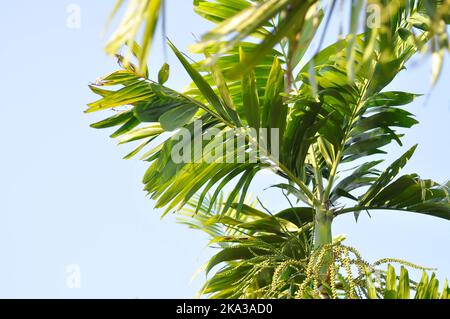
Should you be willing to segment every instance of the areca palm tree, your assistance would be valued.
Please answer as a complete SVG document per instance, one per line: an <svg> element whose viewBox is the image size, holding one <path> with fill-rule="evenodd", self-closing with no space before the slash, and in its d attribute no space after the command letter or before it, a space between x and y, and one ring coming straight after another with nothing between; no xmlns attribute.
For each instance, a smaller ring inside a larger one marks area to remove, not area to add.
<svg viewBox="0 0 450 319"><path fill-rule="evenodd" d="M323 12L328 13L324 34L327 30L328 23L333 15L342 15L344 1L332 0L327 3L317 0L193 0L194 10L203 17L219 25L203 36L201 42L192 46L192 50L201 52L208 46L216 47L217 53L224 53L236 46L244 39L250 36L259 40L258 50L234 68L234 73L242 74L242 70L249 70L268 52L283 39L287 39L289 58L287 66L293 68L301 59L323 18ZM446 26L450 21L450 0L351 0L348 26L350 36L354 39L358 31L360 18L366 19L365 30L368 34L364 50L367 59L377 38L382 51L390 52L390 42L395 31L395 24L400 20L410 19L419 29L427 28L433 43L428 48L433 54L433 82L437 80L442 67L445 51L448 47L448 34ZM153 42L158 19L163 19L162 29L165 36L165 0L130 0L123 19L109 41L105 49L108 54L115 55L122 46L126 45L131 48L137 38L141 38L142 47L137 56L141 72L146 66L146 61ZM118 0L108 20L111 20L126 2L122 0ZM210 57L209 62L213 62L216 58ZM421 43L417 43L418 48L422 49ZM141 28L145 29L143 33L139 32Z"/></svg>
<svg viewBox="0 0 450 319"><path fill-rule="evenodd" d="M178 217L179 222L193 228L207 233L210 238L210 245L219 250L204 267L206 274L214 273L206 282L200 293L212 298L335 298L408 299L412 297L418 299L448 299L450 291L447 280L441 289L434 273L430 277L426 272L430 270L399 259L384 258L373 263L366 262L356 249L342 244L345 238L341 236L334 238L333 244L323 249L314 250L311 244L313 224L313 215L309 209L292 207L273 214L264 208L258 209L256 201L247 198L239 215L235 205L224 215L219 214L223 206L223 201L215 201L210 208L211 203L208 197L198 209L198 197L196 195ZM333 261L329 265L329 276L326 282L320 284L320 266L325 262L323 257L328 248L333 254ZM407 269L420 269L424 272L421 279L418 283L410 279ZM399 274L391 264L400 264L401 268ZM215 272L215 267L226 264ZM387 270L383 267L388 263Z"/></svg>
<svg viewBox="0 0 450 319"><path fill-rule="evenodd" d="M404 107L419 96L412 93L384 90L415 53L430 45L435 55L434 78L438 77L444 49L449 47L445 24L448 19L449 3L438 1L368 1L381 6L380 24L366 27L363 33L358 33L357 20L363 11L363 1L352 1L350 34L320 51L300 66L324 14L320 1L300 1L194 0L194 11L218 25L190 49L205 54L205 60L192 62L170 42L168 44L192 80L191 86L181 93L166 86L168 66L161 68L157 82L148 78L146 59L163 1L133 1L124 21L106 49L114 54L125 43L138 62L134 66L131 56L118 56L123 68L100 79L90 87L101 98L88 106L87 112L117 110L112 116L91 126L98 128L118 127L112 135L122 143L141 141L136 149L125 157L130 158L142 152L141 158L150 164L143 178L145 190L155 202L155 207L165 208L165 213L192 211L193 219L185 220L189 225L206 230L221 247L221 251L211 259L207 270L222 262L229 263L208 281L204 293L219 297L352 297L409 296L409 288L417 289L417 296L437 297L436 279L423 278L422 285L409 282L406 270L402 270L398 290L395 271L391 268L381 275L380 285L374 285L375 266L365 262L354 249L342 245L339 238L333 240L332 221L345 213L359 215L361 211L393 210L425 214L450 220L449 184L441 184L414 174L398 175L417 148L413 145L398 159L381 169L385 146L394 143L402 145L402 130L418 123ZM293 199L292 207L276 214L262 211L246 202L254 177L260 170L268 170L285 180L274 186ZM143 20L146 25L141 47L133 42ZM352 276L351 263L359 267L359 276ZM173 158L181 149L184 161ZM445 286L441 296L447 298L449 289ZM249 160L250 154L256 154L257 161Z"/></svg>

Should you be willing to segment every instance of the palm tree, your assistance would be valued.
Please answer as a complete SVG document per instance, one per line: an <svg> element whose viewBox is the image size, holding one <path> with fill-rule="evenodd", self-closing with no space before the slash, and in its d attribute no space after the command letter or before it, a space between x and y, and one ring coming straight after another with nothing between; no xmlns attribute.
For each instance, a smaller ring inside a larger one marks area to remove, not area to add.
<svg viewBox="0 0 450 319"><path fill-rule="evenodd" d="M329 266L329 279L319 289L320 267L323 263L323 256L326 249L313 251L311 243L313 220L313 215L309 209L292 207L274 214L268 211L258 209L256 201L247 198L239 215L235 205L224 215L219 214L225 203L221 200L211 203L209 198L205 198L199 209L196 195L178 217L178 222L207 233L210 238L210 245L219 250L205 266L204 270L208 275L218 265L226 264L213 274L206 282L200 293L212 298L321 298L325 297L335 298L408 299L412 297L419 299L449 299L450 290L446 281L441 291L434 273L430 277L427 273L427 269L402 260L391 258L384 258L373 263L366 262L355 248L344 245L342 236L334 239L333 245L329 246L333 253L333 261ZM420 269L424 272L421 279L418 283L410 280L407 268ZM401 268L398 276L392 264L400 264ZM387 263L387 269L382 268Z"/></svg>
<svg viewBox="0 0 450 319"><path fill-rule="evenodd" d="M384 156L383 147L394 142L402 146L400 129L409 128L418 123L404 107L418 96L412 93L383 90L405 66L412 56L429 45L434 53L433 79L437 79L448 40L445 25L449 15L449 1L368 1L382 7L379 25L367 27L364 33L358 34L357 20L363 11L363 1L352 1L350 35L316 53L305 65L299 65L324 15L319 1L274 0L260 1L234 0L194 0L194 11L218 25L190 49L204 54L206 59L192 63L169 41L169 45L193 81L188 91L178 92L164 85L168 77L168 65L162 67L157 82L149 79L145 62L163 0L132 1L124 21L107 47L109 52L116 53L118 48L127 45L139 64L133 65L131 56L117 55L123 68L102 78L90 87L101 98L88 105L87 113L114 109L117 113L91 126L98 128L120 127L111 135L121 143L142 142L125 158L130 158L147 148L141 158L150 164L143 178L146 190L158 208L165 208L165 212L192 210L195 219L184 222L207 231L223 248L209 263L208 270L224 261L228 265L207 282L204 292L217 297L378 297L409 297L409 287L417 290L416 296L437 297L436 278L423 278L422 285L410 282L405 268L401 272L398 290L395 272L391 266L381 276L380 285L374 285L375 264L366 263L353 248L345 246L332 236L332 221L345 213L353 213L357 219L361 211L392 210L419 213L450 220L449 183L442 185L414 174L398 175L417 148L412 147L382 171L379 167L383 160L373 160L372 155ZM277 214L262 211L246 201L254 177L260 170L269 170L286 181L274 186L294 200L292 207ZM141 47L133 41L144 20L146 25ZM181 139L184 162L176 160L173 155L179 152ZM355 278L350 269L352 262L360 271ZM249 161L250 154L256 154L257 161ZM445 285L442 297L448 297L448 289ZM262 134L261 128L267 129L268 134ZM200 152L195 144L200 139ZM329 11L333 12L334 0Z"/></svg>
<svg viewBox="0 0 450 319"><path fill-rule="evenodd" d="M324 5L318 0L193 0L195 12L205 18L219 25L203 36L202 41L191 48L202 53L205 48L212 45L219 54L227 53L229 49L238 46L241 41L249 36L260 39L258 50L235 68L235 73L250 69L267 53L283 39L287 39L290 56L286 66L292 68L302 57L322 20L324 10L328 13L324 34L327 30L328 24L333 15L342 15L342 10L337 9L338 0L331 0L328 6ZM433 54L433 83L437 80L441 71L445 50L449 48L446 25L450 23L450 0L351 0L350 5L349 36L355 38L361 17L366 19L367 44L364 48L367 57L377 39L381 50L391 51L390 42L395 31L395 24L402 19L408 19L418 28L429 32L431 44L429 49ZM136 41L142 43L142 47L137 56L139 67L143 71L154 37L158 19L162 17L162 30L165 37L165 0L130 0L123 19L109 41L105 49L110 55L114 55L125 45L131 48ZM124 4L124 0L118 0L108 20L108 24ZM139 32L141 28L145 29L141 36ZM137 41L138 37L142 37L142 41ZM423 49L418 42L418 48Z"/></svg>

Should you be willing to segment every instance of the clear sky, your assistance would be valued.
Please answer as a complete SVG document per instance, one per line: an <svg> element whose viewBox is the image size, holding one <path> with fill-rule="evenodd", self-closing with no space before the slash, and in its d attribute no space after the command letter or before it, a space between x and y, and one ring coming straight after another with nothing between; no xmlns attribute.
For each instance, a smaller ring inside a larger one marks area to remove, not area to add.
<svg viewBox="0 0 450 319"><path fill-rule="evenodd" d="M163 298L170 297L187 298L195 296L203 280L202 273L192 282L192 276L212 252L206 248L207 240L202 234L175 223L171 216L160 221L160 212L154 210L151 202L142 191L141 179L146 165L136 160L122 161L128 149L117 146L115 141L108 138L108 132L91 129L88 125L102 116L82 113L86 104L96 98L86 87L89 82L117 68L114 61L105 55L102 49L105 40L100 34L114 1L50 1L17 0L8 2L0 13L0 34L2 41L0 56L2 75L0 79L2 128L3 134L0 168L0 297L41 297L78 298L82 297ZM450 259L448 245L450 238L450 222L420 215L390 212L374 212L371 218L362 214L357 224L350 215L335 220L334 235L344 233L348 235L348 243L358 248L369 262L384 257L396 257L439 269L439 278L450 277ZM421 123L408 132L402 148L395 146L389 148L388 160L393 161L412 144L419 143L419 148L405 170L441 182L450 178L449 158L450 68L448 57L440 81L430 93L430 65L428 57L419 58L390 85L390 89L429 94L408 106ZM193 13L191 0L168 0L168 35L179 48L184 49L210 25ZM260 175L255 193L263 196L272 208L281 208L287 204L280 201L277 192L263 192L263 185L273 183L269 175ZM172 66L170 85L178 89L189 83L188 78L170 53L169 61ZM67 6L73 3L81 8L81 29L67 28ZM71 288L70 281L69 265L75 265L80 271L80 288ZM163 61L159 42L151 57L151 65L157 69ZM326 41L335 39L337 27L334 21Z"/></svg>

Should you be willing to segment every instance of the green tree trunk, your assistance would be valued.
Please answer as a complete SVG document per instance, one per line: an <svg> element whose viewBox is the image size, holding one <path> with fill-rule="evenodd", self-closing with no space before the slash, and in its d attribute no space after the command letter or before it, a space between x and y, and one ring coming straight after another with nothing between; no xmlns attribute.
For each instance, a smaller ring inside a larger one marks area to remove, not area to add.
<svg viewBox="0 0 450 319"><path fill-rule="evenodd" d="M317 208L315 217L314 238L314 249L316 250L327 245L332 243L332 224L333 216L331 212L325 209L321 208ZM322 281L328 281L328 269L329 265L333 262L333 255L331 250L326 252L321 263L319 272Z"/></svg>

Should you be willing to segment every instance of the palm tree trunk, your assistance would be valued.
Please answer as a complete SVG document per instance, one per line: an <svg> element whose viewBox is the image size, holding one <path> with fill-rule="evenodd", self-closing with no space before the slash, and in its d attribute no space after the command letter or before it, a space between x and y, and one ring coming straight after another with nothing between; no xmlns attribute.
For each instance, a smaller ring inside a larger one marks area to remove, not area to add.
<svg viewBox="0 0 450 319"><path fill-rule="evenodd" d="M332 231L331 227L332 221L332 217L329 216L329 212L320 209L316 211L315 221L314 236L314 248L317 249L325 245L332 243Z"/></svg>
<svg viewBox="0 0 450 319"><path fill-rule="evenodd" d="M315 220L314 235L314 249L316 250L321 248L327 245L332 243L332 224L333 216L330 211L322 208L316 208ZM332 251L327 251L323 257L319 272L320 278L324 281L328 281L328 271L329 265L333 262L333 258Z"/></svg>

